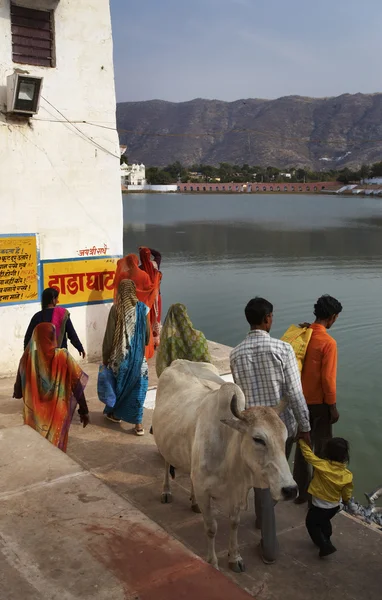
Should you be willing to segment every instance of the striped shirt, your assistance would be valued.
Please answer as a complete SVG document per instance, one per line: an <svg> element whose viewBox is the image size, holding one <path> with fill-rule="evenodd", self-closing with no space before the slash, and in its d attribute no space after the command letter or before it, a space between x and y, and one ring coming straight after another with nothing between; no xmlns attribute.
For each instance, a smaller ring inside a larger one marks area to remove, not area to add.
<svg viewBox="0 0 382 600"><path fill-rule="evenodd" d="M290 344L271 337L268 333L262 330L252 330L247 336L237 347L232 350L230 357L231 369L234 380L242 390L245 396L247 408L259 405L264 406L276 406L284 396L290 406L280 415L287 428L289 437L296 435L297 425L301 431L306 432L310 431L309 413L302 389L300 375L294 352Z"/></svg>

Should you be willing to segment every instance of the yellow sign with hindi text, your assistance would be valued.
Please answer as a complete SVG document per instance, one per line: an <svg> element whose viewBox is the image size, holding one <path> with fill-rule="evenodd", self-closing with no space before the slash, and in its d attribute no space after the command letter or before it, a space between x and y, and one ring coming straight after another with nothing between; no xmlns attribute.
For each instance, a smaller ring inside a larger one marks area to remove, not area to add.
<svg viewBox="0 0 382 600"><path fill-rule="evenodd" d="M111 301L113 298L113 287L117 261L119 257L96 257L98 258L81 259L68 259L47 261L43 261L43 282L44 288L52 287L59 291L59 301L61 305L68 306L84 305Z"/></svg>
<svg viewBox="0 0 382 600"><path fill-rule="evenodd" d="M38 275L39 264L36 235L26 234L20 235L16 234L14 235L0 235L0 305L15 304L38 301L39 294Z"/></svg>

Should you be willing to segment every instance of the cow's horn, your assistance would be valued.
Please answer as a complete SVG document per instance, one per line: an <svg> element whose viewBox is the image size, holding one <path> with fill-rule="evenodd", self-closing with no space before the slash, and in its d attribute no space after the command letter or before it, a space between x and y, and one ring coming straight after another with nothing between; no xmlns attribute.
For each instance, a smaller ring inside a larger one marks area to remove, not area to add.
<svg viewBox="0 0 382 600"><path fill-rule="evenodd" d="M238 407L237 398L236 394L234 394L231 400L230 407L231 412L236 418L240 420L244 420L244 418L241 411L239 411Z"/></svg>
<svg viewBox="0 0 382 600"><path fill-rule="evenodd" d="M279 404L273 407L274 411L279 415L286 410L286 409L288 405L287 400L284 398L282 398Z"/></svg>

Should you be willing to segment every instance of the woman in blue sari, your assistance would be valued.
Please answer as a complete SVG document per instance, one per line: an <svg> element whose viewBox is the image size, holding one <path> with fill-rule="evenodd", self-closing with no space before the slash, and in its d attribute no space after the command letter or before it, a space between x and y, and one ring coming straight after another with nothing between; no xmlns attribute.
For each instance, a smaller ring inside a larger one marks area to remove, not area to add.
<svg viewBox="0 0 382 600"><path fill-rule="evenodd" d="M103 363L113 371L116 379L116 401L113 407L105 406L104 413L109 420L117 423L122 420L129 423L135 424L135 433L140 436L144 435L144 430L142 424L144 403L148 387L148 367L145 357L145 348L150 338L150 327L147 317L148 307L137 299L135 283L126 279L121 281L119 285L115 304L111 307L103 343Z"/></svg>

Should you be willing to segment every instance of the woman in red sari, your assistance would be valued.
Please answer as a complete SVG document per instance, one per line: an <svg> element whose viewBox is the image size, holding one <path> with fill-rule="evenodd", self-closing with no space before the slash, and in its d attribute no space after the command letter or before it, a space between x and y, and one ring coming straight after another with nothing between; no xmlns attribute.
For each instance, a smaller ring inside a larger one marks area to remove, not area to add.
<svg viewBox="0 0 382 600"><path fill-rule="evenodd" d="M145 357L148 359L154 356L154 338L151 323L151 314L154 304L159 292L160 278L160 274L152 281L147 273L140 269L138 265L138 257L134 254L129 254L118 261L114 282L115 298L120 282L125 279L130 279L135 283L136 289L136 293L138 300L144 303L150 310L150 339L149 343L146 347Z"/></svg>
<svg viewBox="0 0 382 600"><path fill-rule="evenodd" d="M143 271L148 274L152 283L157 286L158 292L153 304L153 308L150 311L150 322L153 338L154 347L155 349L159 346L160 342L161 323L162 303L160 292L160 284L162 277L161 271L159 271L161 259L160 253L147 247L140 247L139 251L141 263L140 268ZM152 255L154 257L154 261L150 260Z"/></svg>

